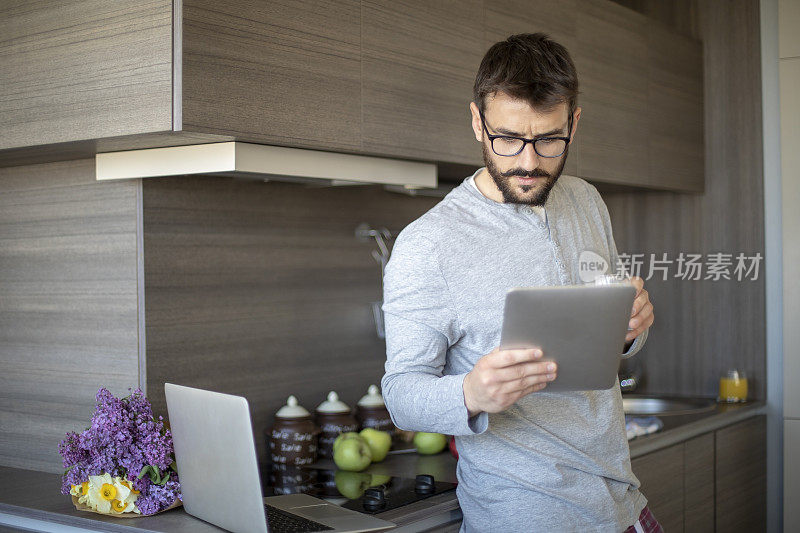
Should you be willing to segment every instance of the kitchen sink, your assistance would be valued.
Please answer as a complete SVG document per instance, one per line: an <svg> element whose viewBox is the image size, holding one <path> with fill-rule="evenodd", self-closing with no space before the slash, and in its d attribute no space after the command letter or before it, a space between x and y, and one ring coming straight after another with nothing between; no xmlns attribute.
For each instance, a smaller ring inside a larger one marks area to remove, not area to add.
<svg viewBox="0 0 800 533"><path fill-rule="evenodd" d="M693 414L714 409L716 405L716 400L708 398L691 398L646 396L632 395L623 395L623 409L625 414L648 415L676 415Z"/></svg>

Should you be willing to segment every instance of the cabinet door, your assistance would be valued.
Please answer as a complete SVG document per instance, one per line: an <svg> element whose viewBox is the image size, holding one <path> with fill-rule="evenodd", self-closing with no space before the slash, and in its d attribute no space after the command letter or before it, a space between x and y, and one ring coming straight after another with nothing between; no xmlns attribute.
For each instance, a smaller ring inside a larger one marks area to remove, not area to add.
<svg viewBox="0 0 800 533"><path fill-rule="evenodd" d="M485 32L484 53L496 42L504 40L511 35L521 33L545 32L554 40L566 47L575 62L576 46L576 13L578 6L575 0L562 0L555 2L548 0L499 0L485 3ZM581 120L578 126L578 132L569 148L568 158L563 173L569 175L578 175L578 161L580 157L583 135L582 130L583 124ZM581 106L581 97L579 96L577 105ZM581 72L578 68L579 83L581 79Z"/></svg>
<svg viewBox="0 0 800 533"><path fill-rule="evenodd" d="M478 0L451 0L432 2L421 0L364 0L362 14L363 148L366 153L448 162L482 164L480 146L473 133L469 108L474 80L483 52L481 39L475 37L482 35L482 2Z"/></svg>
<svg viewBox="0 0 800 533"><path fill-rule="evenodd" d="M322 0L313 2L294 0L278 2L183 0L183 130L234 136L238 140L279 145L349 151L360 150L361 76L360 53L360 2L356 0Z"/></svg>
<svg viewBox="0 0 800 533"><path fill-rule="evenodd" d="M718 531L750 533L766 530L766 416L761 415L716 431L716 525Z"/></svg>
<svg viewBox="0 0 800 533"><path fill-rule="evenodd" d="M574 56L581 82L581 105L582 111L579 129L582 140L580 159L578 163L578 176L594 181L644 186L648 185L648 137L647 18L643 15L607 0L583 0L577 13L577 45Z"/></svg>
<svg viewBox="0 0 800 533"><path fill-rule="evenodd" d="M147 2L111 2L104 0L75 0L67 2L0 2L0 138L0 149L13 148L172 130L172 1L154 0Z"/></svg>
<svg viewBox="0 0 800 533"><path fill-rule="evenodd" d="M675 33L659 23L653 21L648 24L648 61L649 154L649 175L652 187L702 192L704 188L704 167L703 52L702 43Z"/></svg>
<svg viewBox="0 0 800 533"><path fill-rule="evenodd" d="M684 525L685 531L695 533L714 532L715 498L714 492L715 488L714 474L715 456L715 436L712 432L694 438L685 442L684 455L685 472L684 481L685 494L684 517Z"/></svg>
<svg viewBox="0 0 800 533"><path fill-rule="evenodd" d="M632 470L641 483L640 490L648 500L648 506L665 531L676 532L684 531L684 444L682 443L637 458L632 461Z"/></svg>

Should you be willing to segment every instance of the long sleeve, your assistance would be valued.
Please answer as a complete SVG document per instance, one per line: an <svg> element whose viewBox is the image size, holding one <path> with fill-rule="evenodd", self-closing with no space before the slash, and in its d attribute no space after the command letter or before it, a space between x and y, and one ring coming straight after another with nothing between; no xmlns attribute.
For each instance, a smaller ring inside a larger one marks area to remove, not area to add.
<svg viewBox="0 0 800 533"><path fill-rule="evenodd" d="M613 232L608 209L600 194L594 186L587 183L590 188L597 207L602 217L607 241L607 247L609 255L610 263L609 267L612 273L616 274L619 267L619 256L613 235ZM644 345L648 337L649 331L649 327L636 337L627 352L622 354L623 359L629 358L639 352Z"/></svg>
<svg viewBox="0 0 800 533"><path fill-rule="evenodd" d="M461 334L458 320L432 241L405 231L398 236L384 274L384 301L383 306L387 356L384 375L381 382L383 397L394 424L404 430L432 432L454 435L469 435L485 432L488 426L488 416L485 412L470 418L464 401L463 381L466 374L443 375L448 348L457 341Z"/></svg>

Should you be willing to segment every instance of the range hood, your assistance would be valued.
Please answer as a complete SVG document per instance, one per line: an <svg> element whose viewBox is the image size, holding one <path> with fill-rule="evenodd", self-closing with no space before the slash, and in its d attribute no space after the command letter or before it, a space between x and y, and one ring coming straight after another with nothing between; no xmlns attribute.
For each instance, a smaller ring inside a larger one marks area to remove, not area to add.
<svg viewBox="0 0 800 533"><path fill-rule="evenodd" d="M109 180L160 177L178 175L196 175L227 176L250 179L320 183L330 185L376 184L401 186L408 189L437 187L437 172L435 164L369 156L345 154L315 150L273 146L231 141L215 143L102 153L96 154L96 180Z"/></svg>

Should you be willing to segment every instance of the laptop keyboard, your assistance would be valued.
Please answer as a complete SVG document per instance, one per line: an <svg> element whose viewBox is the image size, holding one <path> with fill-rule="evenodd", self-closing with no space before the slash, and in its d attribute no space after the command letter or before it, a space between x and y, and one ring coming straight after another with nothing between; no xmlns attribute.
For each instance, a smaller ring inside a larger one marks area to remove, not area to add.
<svg viewBox="0 0 800 533"><path fill-rule="evenodd" d="M335 529L325 525L279 509L270 505L265 504L267 515L268 528L271 532L278 533L293 533L314 532Z"/></svg>

